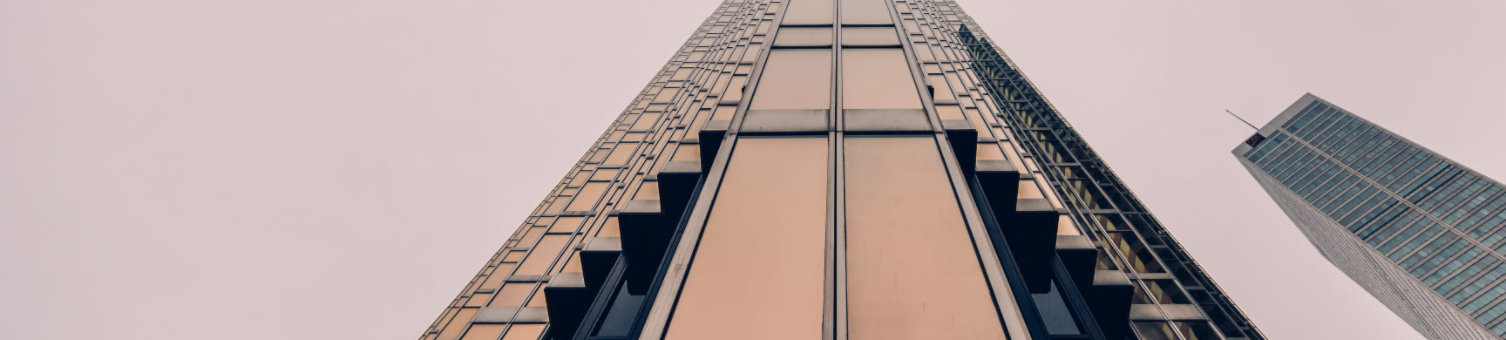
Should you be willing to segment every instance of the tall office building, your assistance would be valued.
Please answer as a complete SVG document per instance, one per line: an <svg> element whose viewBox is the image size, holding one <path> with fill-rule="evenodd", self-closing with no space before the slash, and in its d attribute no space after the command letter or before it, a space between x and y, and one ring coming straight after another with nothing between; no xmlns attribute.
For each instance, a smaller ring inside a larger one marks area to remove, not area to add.
<svg viewBox="0 0 1506 340"><path fill-rule="evenodd" d="M1324 256L1422 334L1431 339L1496 339L1506 334L1506 285L1502 254L1506 254L1506 199L1504 186L1313 95L1305 95L1232 152Z"/></svg>
<svg viewBox="0 0 1506 340"><path fill-rule="evenodd" d="M1264 338L1071 128L953 2L922 0L729 0L722 3L430 327L422 339L1127 339L1260 339Z"/></svg>

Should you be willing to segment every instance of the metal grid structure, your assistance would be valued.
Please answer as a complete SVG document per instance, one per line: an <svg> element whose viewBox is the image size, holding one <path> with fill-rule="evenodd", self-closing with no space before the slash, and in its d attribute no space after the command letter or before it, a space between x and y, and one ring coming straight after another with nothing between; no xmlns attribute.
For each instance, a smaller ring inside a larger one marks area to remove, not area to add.
<svg viewBox="0 0 1506 340"><path fill-rule="evenodd" d="M1315 96L1307 94L1233 151L1235 155L1323 255L1419 332L1432 339L1493 339L1506 335L1506 256L1506 187Z"/></svg>
<svg viewBox="0 0 1506 340"><path fill-rule="evenodd" d="M1166 339L1258 339L1263 338L1134 199L989 42L969 29L971 21L953 2L921 0L725 0L420 339L428 340L789 338ZM1047 134L1079 140L1067 145Z"/></svg>
<svg viewBox="0 0 1506 340"><path fill-rule="evenodd" d="M1139 272L1145 267L1125 264L1155 262L1172 273L1174 280L1208 316L1226 337L1264 338L1227 296L1143 205L1084 140L1001 51L987 37L976 34L970 19L964 19L965 23L958 25L957 35L972 53L975 70L985 78L989 93L1005 110L999 116L1009 122L1017 143L1035 157L1052 187L1067 205L1070 216L1106 249L1117 250L1100 267L1122 268L1145 289L1150 289L1147 278L1165 279L1161 274Z"/></svg>

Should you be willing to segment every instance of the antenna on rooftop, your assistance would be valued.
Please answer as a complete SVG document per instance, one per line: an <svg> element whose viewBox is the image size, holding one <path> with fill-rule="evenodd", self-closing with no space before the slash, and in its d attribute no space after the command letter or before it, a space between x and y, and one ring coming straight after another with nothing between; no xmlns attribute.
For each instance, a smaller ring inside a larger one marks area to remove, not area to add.
<svg viewBox="0 0 1506 340"><path fill-rule="evenodd" d="M1258 131L1260 129L1235 113L1228 109L1226 109L1225 112L1232 116L1253 129Z"/></svg>

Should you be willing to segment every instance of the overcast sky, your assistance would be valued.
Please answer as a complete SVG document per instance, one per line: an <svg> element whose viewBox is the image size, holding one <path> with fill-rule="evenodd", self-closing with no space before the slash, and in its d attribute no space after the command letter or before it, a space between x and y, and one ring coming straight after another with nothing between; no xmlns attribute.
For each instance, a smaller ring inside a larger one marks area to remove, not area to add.
<svg viewBox="0 0 1506 340"><path fill-rule="evenodd" d="M716 1L281 0L241 1L166 0L0 0L0 274L0 339L413 339L421 332L710 11ZM1227 151L1251 132L1221 112L1231 108L1261 125L1305 92L1314 93L1492 177L1506 177L1498 133L1505 122L1506 1L1043 1L965 0L961 4L1010 55L1266 334L1274 339L1419 339L1416 333L1319 256Z"/></svg>

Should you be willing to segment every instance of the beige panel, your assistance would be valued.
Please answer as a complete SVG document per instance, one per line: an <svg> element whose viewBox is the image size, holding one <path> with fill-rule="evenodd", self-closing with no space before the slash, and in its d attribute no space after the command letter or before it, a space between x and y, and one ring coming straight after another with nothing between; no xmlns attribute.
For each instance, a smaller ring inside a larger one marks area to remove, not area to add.
<svg viewBox="0 0 1506 340"><path fill-rule="evenodd" d="M979 144L978 148L976 149L975 156L977 160L984 160L1005 161L1006 159L1004 155L998 146L998 144L990 143L985 144Z"/></svg>
<svg viewBox="0 0 1506 340"><path fill-rule="evenodd" d="M655 181L644 181L632 198L635 200L660 200L659 192L660 194L659 184Z"/></svg>
<svg viewBox="0 0 1506 340"><path fill-rule="evenodd" d="M499 307L517 307L522 305L524 300L530 295L534 287L534 283L511 283L503 286L497 294L494 300L489 303L488 306Z"/></svg>
<svg viewBox="0 0 1506 340"><path fill-rule="evenodd" d="M543 332L545 325L541 324L514 324L507 334L502 340L533 340L538 339Z"/></svg>
<svg viewBox="0 0 1506 340"><path fill-rule="evenodd" d="M699 162L701 161L700 154L700 146L697 144L681 144L678 145L674 154L671 159L674 161Z"/></svg>
<svg viewBox="0 0 1506 340"><path fill-rule="evenodd" d="M827 138L742 138L737 142L723 183L717 195L667 334L666 339L820 339L822 335L827 207Z"/></svg>
<svg viewBox="0 0 1506 340"><path fill-rule="evenodd" d="M711 118L712 121L722 121L731 120L732 116L735 114L736 108L735 106L718 106L714 112Z"/></svg>
<svg viewBox="0 0 1506 340"><path fill-rule="evenodd" d="M488 293L477 293L470 297L464 305L466 307L481 307L486 305L492 295Z"/></svg>
<svg viewBox="0 0 1506 340"><path fill-rule="evenodd" d="M600 229L596 236L599 237L620 237L620 232L617 217L608 217L606 221Z"/></svg>
<svg viewBox="0 0 1506 340"><path fill-rule="evenodd" d="M495 289L499 287L504 283L506 278L513 269L514 264L501 264L483 282L478 289Z"/></svg>
<svg viewBox="0 0 1506 340"><path fill-rule="evenodd" d="M964 119L962 111L958 106L952 105L936 105L937 112L940 119L945 120L960 119Z"/></svg>
<svg viewBox="0 0 1506 340"><path fill-rule="evenodd" d="M570 232L575 232L580 226L584 218L580 217L560 217L549 227L549 232L561 233Z"/></svg>
<svg viewBox="0 0 1506 340"><path fill-rule="evenodd" d="M568 235L562 235L548 234L543 237L519 266L514 275L544 275L553 261L557 258L560 251L568 242L572 236Z"/></svg>
<svg viewBox="0 0 1506 340"><path fill-rule="evenodd" d="M525 234L520 238L520 242L527 244L531 244L538 240L538 237L543 234L548 229L543 227L534 227L530 228L526 228Z"/></svg>
<svg viewBox="0 0 1506 340"><path fill-rule="evenodd" d="M636 153L636 148L638 144L634 143L620 143L617 144L603 163L603 165L610 166L618 166L625 165L629 158Z"/></svg>
<svg viewBox="0 0 1506 340"><path fill-rule="evenodd" d="M609 186L609 182L588 182L575 197L567 207L565 211L591 211L607 188Z"/></svg>
<svg viewBox="0 0 1506 340"><path fill-rule="evenodd" d="M1005 335L967 229L934 140L929 137L893 137L889 138L846 138L847 257L849 329L852 339L1004 339Z"/></svg>
<svg viewBox="0 0 1506 340"><path fill-rule="evenodd" d="M772 51L751 104L751 109L822 109L830 107L830 76L831 70L830 49L779 49Z"/></svg>
<svg viewBox="0 0 1506 340"><path fill-rule="evenodd" d="M646 130L651 129L658 121L661 115L657 113L645 113L640 115L639 119L637 120L631 128L633 130Z"/></svg>
<svg viewBox="0 0 1506 340"><path fill-rule="evenodd" d="M831 27L788 27L780 29L775 42L775 47L796 46L814 46L831 45L833 33Z"/></svg>
<svg viewBox="0 0 1506 340"><path fill-rule="evenodd" d="M462 308L452 320L445 326L444 330L439 333L438 339L443 340L454 340L458 339L462 331L464 331L479 309L477 308Z"/></svg>
<svg viewBox="0 0 1506 340"><path fill-rule="evenodd" d="M832 23L833 11L833 4L832 0L791 0L782 23L785 25L829 25Z"/></svg>
<svg viewBox="0 0 1506 340"><path fill-rule="evenodd" d="M504 256L503 261L506 262L516 262L521 261L524 256L526 255L526 251L520 250L511 250Z"/></svg>
<svg viewBox="0 0 1506 340"><path fill-rule="evenodd" d="M840 0L842 25L878 25L891 24L893 22L885 2L890 0Z"/></svg>
<svg viewBox="0 0 1506 340"><path fill-rule="evenodd" d="M842 43L845 45L900 45L895 29L891 27L844 27L842 34Z"/></svg>
<svg viewBox="0 0 1506 340"><path fill-rule="evenodd" d="M602 169L594 172L590 178L590 179L595 180L609 180L614 179L619 172L619 169Z"/></svg>
<svg viewBox="0 0 1506 340"><path fill-rule="evenodd" d="M1072 219L1066 215L1059 216L1057 235L1080 235L1080 233L1075 225Z"/></svg>
<svg viewBox="0 0 1506 340"><path fill-rule="evenodd" d="M877 48L875 49L842 49L843 77L843 107L850 109L920 109L921 105L915 83L909 72L908 64L900 48Z"/></svg>
<svg viewBox="0 0 1506 340"><path fill-rule="evenodd" d="M461 339L462 340L495 340L499 338L507 325L505 324L476 324L471 327Z"/></svg>
<svg viewBox="0 0 1506 340"><path fill-rule="evenodd" d="M1022 199L1039 199L1044 198L1043 194L1039 187L1037 187L1035 181L1026 179L1028 180L1019 180L1017 198Z"/></svg>

